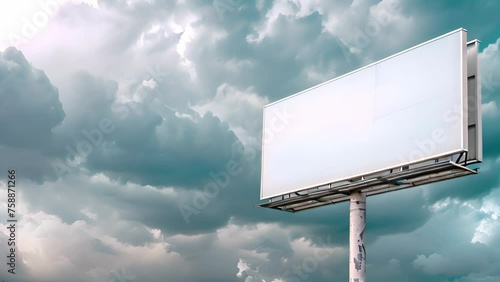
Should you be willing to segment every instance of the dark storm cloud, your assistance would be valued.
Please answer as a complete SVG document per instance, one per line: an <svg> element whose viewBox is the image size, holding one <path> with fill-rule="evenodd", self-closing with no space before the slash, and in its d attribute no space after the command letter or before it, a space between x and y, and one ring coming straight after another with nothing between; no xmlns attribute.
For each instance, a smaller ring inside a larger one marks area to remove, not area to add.
<svg viewBox="0 0 500 282"><path fill-rule="evenodd" d="M0 137L0 144L16 148L42 148L46 146L50 139L52 134L52 129L61 123L65 116L62 106L59 100L59 94L57 88L53 86L48 78L43 71L35 68L27 61L22 52L13 47L9 47L4 52L0 52L0 100L2 101L0 105L0 127L3 131Z"/></svg>
<svg viewBox="0 0 500 282"><path fill-rule="evenodd" d="M47 161L51 154L51 148L55 139L54 131L59 128L65 116L62 104L59 100L59 91L50 81L43 71L32 66L24 56L22 52L11 46L0 54L0 127L2 131L0 138L0 154L5 161L0 162L0 170L13 169L22 170L23 177L40 182L46 179L54 179Z"/></svg>
<svg viewBox="0 0 500 282"><path fill-rule="evenodd" d="M192 186L199 183L200 179L207 176L210 172L222 169L232 157L231 146L237 139L225 124L222 124L218 118L209 113L201 117L196 117L196 122L188 118L176 117L175 113L166 114L166 120L156 124L152 123L139 126L147 117L150 109L144 108L142 113L135 113L117 124L115 134L109 138L109 142L100 148L88 158L88 168L97 172L104 172L116 178L126 181L131 181L142 184ZM141 129L141 131L135 131L131 128Z"/></svg>

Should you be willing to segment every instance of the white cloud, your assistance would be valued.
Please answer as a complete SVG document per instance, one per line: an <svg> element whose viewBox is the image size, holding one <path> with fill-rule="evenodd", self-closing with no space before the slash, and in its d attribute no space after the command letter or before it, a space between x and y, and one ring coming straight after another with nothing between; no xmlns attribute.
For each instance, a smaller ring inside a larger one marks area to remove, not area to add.
<svg viewBox="0 0 500 282"><path fill-rule="evenodd" d="M490 99L494 91L500 88L500 38L498 38L496 42L488 45L479 55L479 62L481 78L483 99Z"/></svg>
<svg viewBox="0 0 500 282"><path fill-rule="evenodd" d="M280 15L287 16L302 17L305 15L300 13L300 8L297 2L293 1L283 0L279 0L274 2L272 8L265 14L266 20L261 23L259 27L255 28L254 34L249 34L246 39L250 43L260 43L264 38L268 36L272 36L275 31L274 25Z"/></svg>
<svg viewBox="0 0 500 282"><path fill-rule="evenodd" d="M191 107L202 115L209 111L213 113L224 121L228 123L230 127L244 144L258 144L260 141L259 135L262 125L262 114L263 106L269 103L268 99L257 94L252 89L240 90L226 83L221 85L217 88L217 92L215 96L212 100L204 104Z"/></svg>
<svg viewBox="0 0 500 282"><path fill-rule="evenodd" d="M239 270L237 274L235 275L239 278L245 278L245 282L250 281L260 281L265 282L265 280L264 279L260 279L260 275L258 273L258 269L255 270L250 267L244 260L240 259L237 265L238 270Z"/></svg>
<svg viewBox="0 0 500 282"><path fill-rule="evenodd" d="M491 101L484 104L482 104L482 108L481 108L483 115L487 116L491 116L493 117L497 115L498 113L498 109L496 103L496 101Z"/></svg>
<svg viewBox="0 0 500 282"><path fill-rule="evenodd" d="M473 243L479 242L489 246L496 244L498 245L498 240L500 237L500 201L498 197L500 193L498 189L492 192L491 194L484 198L483 203L479 211L485 215L486 217L481 220L479 224L475 229L473 237L471 241Z"/></svg>
<svg viewBox="0 0 500 282"><path fill-rule="evenodd" d="M428 256L422 255L417 255L417 257L412 263L415 268L420 269L425 273L432 275L441 274L445 274L452 265L450 261L439 254L434 253Z"/></svg>
<svg viewBox="0 0 500 282"><path fill-rule="evenodd" d="M86 209L82 209L81 212L90 219L95 220L97 219L97 214L94 213L87 208Z"/></svg>

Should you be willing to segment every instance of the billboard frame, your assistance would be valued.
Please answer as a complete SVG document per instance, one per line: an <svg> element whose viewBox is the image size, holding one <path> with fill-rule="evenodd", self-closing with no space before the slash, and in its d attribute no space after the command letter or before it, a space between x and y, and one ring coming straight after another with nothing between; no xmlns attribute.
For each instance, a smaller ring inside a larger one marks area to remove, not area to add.
<svg viewBox="0 0 500 282"><path fill-rule="evenodd" d="M470 140L477 140L474 143L481 147L481 142L478 133L473 139L470 135L469 113L468 106L469 99L468 82L468 47L469 43L477 43L477 40L467 43L466 38L466 29L460 28L412 47L375 62L332 79L309 88L264 106L265 109L277 104L315 89L335 81L349 76L416 49L456 33L460 32L460 39L462 46L460 49L460 57L462 61L460 65L460 89L461 103L459 106L461 110L462 120L460 129L461 141L461 148L414 160L403 162L393 165L347 176L317 183L279 193L264 195L265 152L265 142L264 137L266 134L266 128L265 124L266 118L266 110L263 111L263 137L262 141L261 176L260 200L270 199L315 188L320 187L334 183L360 178L390 170L394 170L401 167L406 167L428 161L433 160L447 158L456 155L465 154L466 158L470 163L481 162L481 158L470 159L468 153ZM480 107L476 103L476 116L476 120L480 121ZM478 95L476 100L480 102L480 89L477 90ZM475 78L479 77L479 72L477 69ZM481 129L479 121L476 128ZM482 148L478 148L476 151L480 152ZM476 68L477 66L477 57L476 59Z"/></svg>

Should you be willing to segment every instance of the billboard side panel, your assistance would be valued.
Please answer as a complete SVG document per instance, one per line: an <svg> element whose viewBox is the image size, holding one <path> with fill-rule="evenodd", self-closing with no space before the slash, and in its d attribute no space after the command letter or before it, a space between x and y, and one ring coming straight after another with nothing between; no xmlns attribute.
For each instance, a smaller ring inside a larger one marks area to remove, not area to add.
<svg viewBox="0 0 500 282"><path fill-rule="evenodd" d="M262 152L261 200L367 174L456 153L467 151L467 117L464 111L466 95L466 34L464 30L458 30L376 63L264 107L264 136ZM276 128L277 121L283 113L294 118L288 123Z"/></svg>
<svg viewBox="0 0 500 282"><path fill-rule="evenodd" d="M478 62L478 49L479 41L475 40L467 44L468 49L467 52L467 70L468 86L467 90L468 96L468 134L469 148L467 160L469 162L482 162L482 126L481 103L481 87Z"/></svg>

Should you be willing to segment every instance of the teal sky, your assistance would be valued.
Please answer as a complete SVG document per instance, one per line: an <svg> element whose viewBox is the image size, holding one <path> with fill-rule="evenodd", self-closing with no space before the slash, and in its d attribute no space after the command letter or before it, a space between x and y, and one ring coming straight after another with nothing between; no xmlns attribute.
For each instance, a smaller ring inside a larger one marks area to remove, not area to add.
<svg viewBox="0 0 500 282"><path fill-rule="evenodd" d="M0 279L10 282L199 281L213 282L240 281L251 282L348 281L348 204L341 204L295 214L253 207L259 202L262 106L459 28L467 28L469 40L481 39L479 58L482 78L484 158L479 175L368 198L367 275L369 281L489 282L500 281L500 36L500 1L318 0L245 1L241 0L38 0L1 2L0 9ZM17 173L17 262L15 275L7 273L7 170L14 168Z"/></svg>

